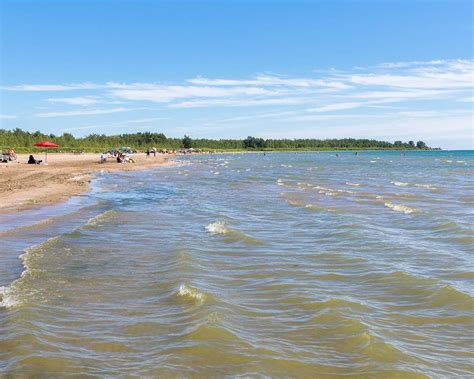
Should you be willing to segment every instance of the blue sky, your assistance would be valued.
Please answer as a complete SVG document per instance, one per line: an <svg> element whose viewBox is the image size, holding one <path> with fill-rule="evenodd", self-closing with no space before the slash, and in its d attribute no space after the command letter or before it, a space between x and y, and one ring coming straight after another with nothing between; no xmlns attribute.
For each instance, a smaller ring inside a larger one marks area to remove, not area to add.
<svg viewBox="0 0 474 379"><path fill-rule="evenodd" d="M168 2L145 0L123 1L46 1L2 0L1 7L0 127L7 129L18 127L58 134L68 132L78 136L94 133L114 134L127 132L156 131L168 135L213 138L244 138L249 135L271 138L373 138L389 140L423 140L430 145L446 148L473 148L473 6L471 1L183 1Z"/></svg>

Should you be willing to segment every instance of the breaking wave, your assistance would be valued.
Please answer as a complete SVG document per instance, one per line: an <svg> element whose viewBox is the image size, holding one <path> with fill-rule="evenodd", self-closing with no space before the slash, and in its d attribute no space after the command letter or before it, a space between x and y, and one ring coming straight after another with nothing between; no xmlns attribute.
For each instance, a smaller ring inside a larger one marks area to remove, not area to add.
<svg viewBox="0 0 474 379"><path fill-rule="evenodd" d="M22 305L26 301L28 296L34 296L39 290L28 285L28 280L34 277L35 273L42 271L40 267L35 267L34 259L37 254L42 254L46 248L56 243L60 240L60 236L55 236L39 244L25 250L23 254L19 256L22 262L24 269L20 277L14 281L9 285L5 287L1 287L0 294L0 307L10 308Z"/></svg>
<svg viewBox="0 0 474 379"><path fill-rule="evenodd" d="M396 186L408 186L409 184L410 183L395 181L391 181L390 183L395 185Z"/></svg>
<svg viewBox="0 0 474 379"><path fill-rule="evenodd" d="M212 234L225 234L229 232L229 229L226 228L224 222L219 221L217 222L211 223L206 226L206 230Z"/></svg>
<svg viewBox="0 0 474 379"><path fill-rule="evenodd" d="M410 214L416 211L416 209L412 207L407 206L402 204L394 204L390 202L387 202L383 204L385 205L385 206L395 211L407 214Z"/></svg>
<svg viewBox="0 0 474 379"><path fill-rule="evenodd" d="M191 299L196 301L200 303L204 302L206 298L205 294L200 292L195 288L192 287L185 284L181 284L176 295L179 297L184 298Z"/></svg>
<svg viewBox="0 0 474 379"><path fill-rule="evenodd" d="M86 222L85 226L91 227L100 225L100 223L106 221L118 213L114 210L108 210L96 216L91 218Z"/></svg>
<svg viewBox="0 0 474 379"><path fill-rule="evenodd" d="M232 229L226 226L225 222L221 221L216 221L218 222L211 223L206 226L206 230L210 233L214 235L220 234L224 237L226 242L244 242L251 245L261 245L262 243L261 241L242 232L234 229Z"/></svg>

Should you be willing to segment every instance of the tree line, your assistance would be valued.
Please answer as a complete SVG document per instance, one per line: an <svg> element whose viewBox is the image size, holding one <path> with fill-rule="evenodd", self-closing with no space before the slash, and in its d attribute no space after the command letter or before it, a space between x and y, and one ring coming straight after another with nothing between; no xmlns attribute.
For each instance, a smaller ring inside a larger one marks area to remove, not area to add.
<svg viewBox="0 0 474 379"><path fill-rule="evenodd" d="M36 150L33 145L38 141L47 140L59 144L61 151L81 151L98 152L126 146L139 150L150 148L177 150L183 148L192 148L206 150L339 150L370 149L431 149L422 141L416 142L412 141L404 142L400 141L390 142L371 139L355 139L351 138L337 139L264 139L250 136L243 140L235 139L192 139L188 136L181 138L168 138L162 133L143 132L114 135L94 134L79 138L67 132L61 135L45 134L39 131L33 132L24 131L19 128L11 130L0 129L0 150L12 148L19 152Z"/></svg>

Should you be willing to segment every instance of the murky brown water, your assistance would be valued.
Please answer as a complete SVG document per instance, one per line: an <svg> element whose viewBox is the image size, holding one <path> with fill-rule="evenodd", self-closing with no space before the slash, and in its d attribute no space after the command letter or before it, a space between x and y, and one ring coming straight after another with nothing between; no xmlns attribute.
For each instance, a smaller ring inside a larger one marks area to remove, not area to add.
<svg viewBox="0 0 474 379"><path fill-rule="evenodd" d="M472 192L473 152L443 152L409 153L403 158L396 153L368 152L355 157L347 152L340 159L329 153L205 156L185 160L182 166L139 173L106 174L97 178L93 193L64 205L0 219L0 302L0 377L29 377L97 376L222 377L469 377L473 371L473 267Z"/></svg>

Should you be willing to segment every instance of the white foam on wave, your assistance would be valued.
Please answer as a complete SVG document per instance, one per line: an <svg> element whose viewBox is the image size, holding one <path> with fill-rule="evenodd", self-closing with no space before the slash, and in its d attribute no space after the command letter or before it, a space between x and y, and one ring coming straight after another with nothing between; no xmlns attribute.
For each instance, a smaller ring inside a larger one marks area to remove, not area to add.
<svg viewBox="0 0 474 379"><path fill-rule="evenodd" d="M284 184L283 180L279 178L278 180L277 178L277 185L283 186Z"/></svg>
<svg viewBox="0 0 474 379"><path fill-rule="evenodd" d="M391 181L390 183L395 185L396 186L408 186L409 183L396 181Z"/></svg>
<svg viewBox="0 0 474 379"><path fill-rule="evenodd" d="M104 212L93 217L89 219L86 223L87 226L95 226L101 221L105 221L106 219L114 214L114 210L108 210Z"/></svg>
<svg viewBox="0 0 474 379"><path fill-rule="evenodd" d="M181 284L178 290L177 295L179 297L183 297L188 298L202 302L206 299L206 295L200 292L196 289L185 284Z"/></svg>
<svg viewBox="0 0 474 379"><path fill-rule="evenodd" d="M321 211L325 210L327 211L331 211L331 209L322 207L322 206L315 204L310 204L312 203L304 205L304 208L309 209L315 211Z"/></svg>
<svg viewBox="0 0 474 379"><path fill-rule="evenodd" d="M345 184L350 186L354 186L358 187L362 185L359 183L346 182Z"/></svg>
<svg viewBox="0 0 474 379"><path fill-rule="evenodd" d="M435 190L438 189L430 184L421 184L415 183L414 186L417 187L424 188L432 190Z"/></svg>
<svg viewBox="0 0 474 379"><path fill-rule="evenodd" d="M350 190L338 189L334 189L322 186L316 185L317 186L313 186L312 188L320 190L317 192L320 194L324 194L330 196L334 196L338 195L342 193L353 194L358 193Z"/></svg>
<svg viewBox="0 0 474 379"><path fill-rule="evenodd" d="M339 194L336 192L327 191L323 190L319 190L321 191L318 191L318 193L323 194L327 196L335 196Z"/></svg>
<svg viewBox="0 0 474 379"><path fill-rule="evenodd" d="M19 301L14 297L10 288L2 286L1 288L0 286L0 307L8 308L12 308L18 305Z"/></svg>
<svg viewBox="0 0 474 379"><path fill-rule="evenodd" d="M218 222L211 223L206 226L206 230L212 234L224 234L228 233L229 230L225 227L225 223L221 221L216 221Z"/></svg>
<svg viewBox="0 0 474 379"><path fill-rule="evenodd" d="M407 214L411 214L411 213L415 212L415 208L410 207L402 204L394 204L390 202L387 202L383 204L385 205L385 206L395 211Z"/></svg>
<svg viewBox="0 0 474 379"><path fill-rule="evenodd" d="M226 227L225 222L221 221L217 221L206 226L206 230L210 233L214 235L218 234L223 236L226 241L231 243L238 242L243 242L247 244L256 245L261 245L262 243L261 241L253 237L248 235L241 231L232 229Z"/></svg>
<svg viewBox="0 0 474 379"><path fill-rule="evenodd" d="M19 256L22 262L24 269L19 278L14 281L9 285L5 287L0 287L0 307L11 308L21 305L24 301L22 298L20 289L22 285L22 281L27 280L28 275L30 275L36 270L31 267L31 261L33 252L37 249L44 248L51 244L60 239L60 236L55 236L39 244L26 249L24 253Z"/></svg>

